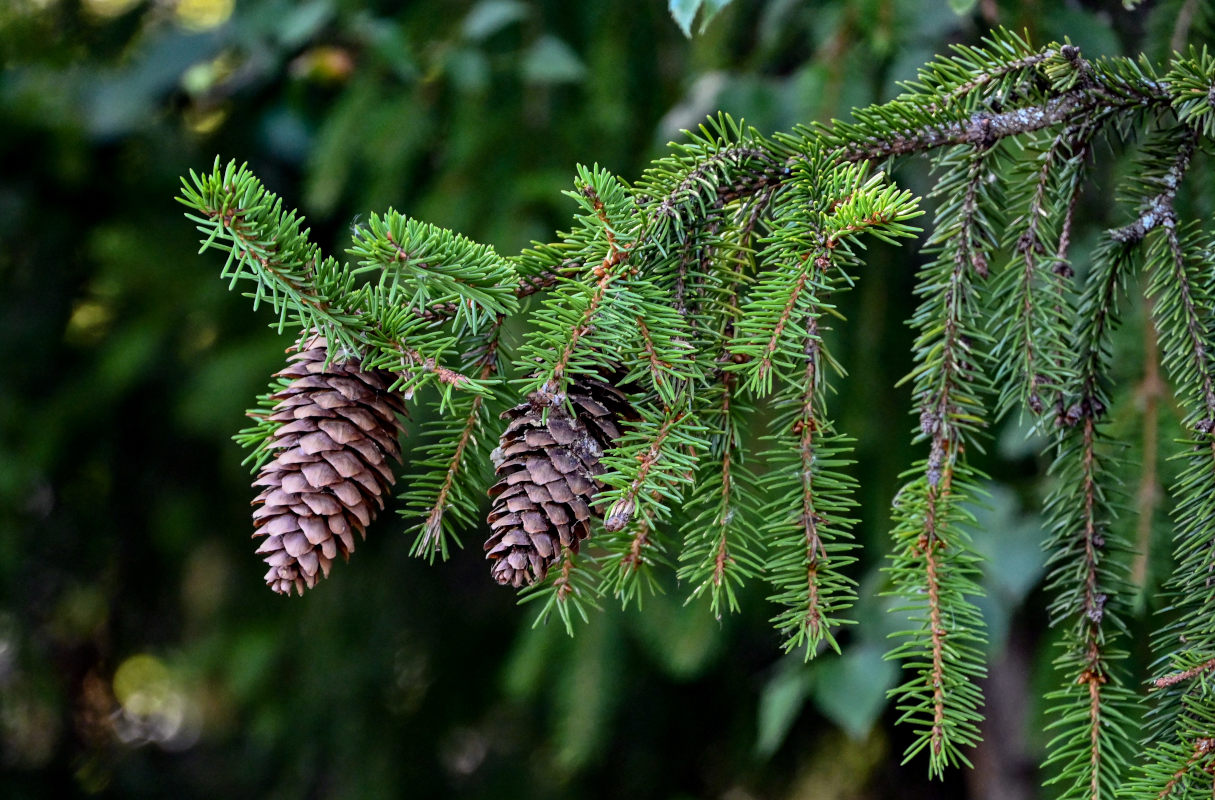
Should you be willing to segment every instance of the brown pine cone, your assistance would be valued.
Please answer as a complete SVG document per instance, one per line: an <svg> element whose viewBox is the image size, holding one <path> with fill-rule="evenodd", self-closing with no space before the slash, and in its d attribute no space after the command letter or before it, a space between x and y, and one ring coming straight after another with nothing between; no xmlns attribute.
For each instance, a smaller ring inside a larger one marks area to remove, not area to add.
<svg viewBox="0 0 1215 800"><path fill-rule="evenodd" d="M274 591L288 595L294 589L301 594L329 572L333 561L339 554L348 559L355 548L354 531L365 537L365 528L384 506L384 499L395 480L390 460L400 461L399 416L405 412L402 398L387 389L395 378L385 370L362 371L357 361L334 360L326 367L326 340L316 334L302 344L279 375L292 382L272 395L277 402L269 419L283 424L273 433L274 458L263 467L253 485L265 487L253 502L254 538L265 538L256 552L263 555L270 568L264 579Z"/></svg>
<svg viewBox="0 0 1215 800"><path fill-rule="evenodd" d="M601 517L603 512L595 507L594 498L603 484L596 478L605 471L600 458L620 436L622 419L635 417L625 395L613 385L581 377L570 386L567 397L575 413L571 416L561 398L539 392L529 395L528 401L502 414L510 420L493 455L498 480L488 491L494 502L488 517L491 533L484 547L492 563L491 574L499 584L520 587L543 579L549 567L561 557L563 547L577 553L580 542L589 536L591 517Z"/></svg>

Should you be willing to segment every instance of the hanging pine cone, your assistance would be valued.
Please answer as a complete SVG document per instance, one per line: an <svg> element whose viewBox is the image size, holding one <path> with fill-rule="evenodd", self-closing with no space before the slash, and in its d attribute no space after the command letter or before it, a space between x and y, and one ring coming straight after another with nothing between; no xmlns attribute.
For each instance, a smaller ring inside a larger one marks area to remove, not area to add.
<svg viewBox="0 0 1215 800"><path fill-rule="evenodd" d="M549 567L561 556L563 546L576 553L580 542L590 536L590 518L603 515L594 505L594 497L603 484L596 478L606 470L599 460L621 434L621 420L635 416L624 394L617 388L597 380L580 378L568 389L568 400L574 411L573 417L559 397L539 392L529 395L528 401L502 414L510 420L493 455L498 480L488 491L494 502L488 517L491 533L484 547L492 563L491 574L499 584L520 587L543 579Z"/></svg>
<svg viewBox="0 0 1215 800"><path fill-rule="evenodd" d="M274 433L274 458L263 467L253 485L265 487L254 501L255 538L265 538L256 552L263 555L270 568L265 577L272 590L287 595L294 589L301 594L329 572L333 561L339 554L348 559L355 548L354 531L365 537L365 528L384 506L384 497L395 480L389 460L400 461L399 415L404 413L403 400L388 389L394 377L384 370L363 371L357 361L334 360L326 367L326 340L315 335L302 344L279 375L292 382L271 396L278 401L268 419L283 423Z"/></svg>

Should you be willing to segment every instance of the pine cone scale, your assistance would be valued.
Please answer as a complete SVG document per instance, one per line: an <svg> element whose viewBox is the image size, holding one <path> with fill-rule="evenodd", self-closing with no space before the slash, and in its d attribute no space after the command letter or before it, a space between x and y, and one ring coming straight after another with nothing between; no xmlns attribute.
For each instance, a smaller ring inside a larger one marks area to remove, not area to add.
<svg viewBox="0 0 1215 800"><path fill-rule="evenodd" d="M300 528L310 543L314 545L321 545L332 539L331 531L326 523L323 519L315 517L298 517L297 520Z"/></svg>
<svg viewBox="0 0 1215 800"><path fill-rule="evenodd" d="M554 499L552 495L545 486L537 484L529 484L524 487L525 494L532 503L551 503Z"/></svg>
<svg viewBox="0 0 1215 800"><path fill-rule="evenodd" d="M340 446L348 444L358 438L356 427L345 421L334 419L322 419L316 423L316 427L325 434L335 443Z"/></svg>
<svg viewBox="0 0 1215 800"><path fill-rule="evenodd" d="M343 478L350 478L366 474L365 463L349 452L340 451L332 453L327 453L324 457L324 462L330 466Z"/></svg>
<svg viewBox="0 0 1215 800"><path fill-rule="evenodd" d="M323 487L332 485L343 479L336 469L324 461L302 465L301 474L312 487Z"/></svg>

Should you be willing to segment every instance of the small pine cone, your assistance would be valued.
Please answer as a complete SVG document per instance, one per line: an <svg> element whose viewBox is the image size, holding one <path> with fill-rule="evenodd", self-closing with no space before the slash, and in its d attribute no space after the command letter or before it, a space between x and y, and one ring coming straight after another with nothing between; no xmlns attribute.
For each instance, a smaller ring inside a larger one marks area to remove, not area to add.
<svg viewBox="0 0 1215 800"><path fill-rule="evenodd" d="M340 553L346 560L355 549L354 530L365 538L365 528L384 506L384 498L395 479L389 460L400 461L399 416L404 413L403 400L388 389L394 378L385 370L362 371L357 361L334 360L326 367L326 339L315 335L301 345L278 376L290 379L290 384L272 395L277 402L269 419L283 424L273 433L274 458L263 467L253 485L264 487L254 501L254 538L265 538L256 552L263 555L270 568L265 577L271 589L283 595L313 587L319 578L328 575L333 561Z"/></svg>
<svg viewBox="0 0 1215 800"><path fill-rule="evenodd" d="M595 507L593 498L603 485L597 477L605 472L600 459L621 435L621 420L635 416L624 394L614 386L592 379L580 378L570 386L567 397L575 413L572 417L560 397L537 392L529 395L528 401L502 414L510 420L493 455L498 480L488 491L494 502L488 517L491 533L485 544L493 578L500 584L518 588L543 579L549 567L561 556L563 546L576 553L580 542L590 536L590 518L602 516L602 510Z"/></svg>

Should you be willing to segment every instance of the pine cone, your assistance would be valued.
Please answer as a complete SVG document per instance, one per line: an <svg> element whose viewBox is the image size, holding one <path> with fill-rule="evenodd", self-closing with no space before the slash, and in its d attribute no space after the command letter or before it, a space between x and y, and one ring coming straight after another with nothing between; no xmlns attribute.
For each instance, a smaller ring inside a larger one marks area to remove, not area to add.
<svg viewBox="0 0 1215 800"><path fill-rule="evenodd" d="M485 544L488 559L494 562L490 573L499 584L520 587L543 579L549 567L561 556L563 546L576 553L580 542L589 536L591 516L602 516L593 499L603 484L596 478L605 471L600 458L621 435L621 420L635 416L622 391L602 381L582 378L570 386L567 398L575 413L572 417L561 397L538 392L529 395L528 401L502 414L510 421L493 455L498 481L488 491L494 502L488 517L491 534Z"/></svg>
<svg viewBox="0 0 1215 800"><path fill-rule="evenodd" d="M314 586L320 576L327 576L338 553L348 559L355 548L354 531L365 537L365 528L384 506L384 497L395 480L389 460L400 461L399 415L404 413L403 400L387 389L395 378L385 370L362 371L357 361L334 360L326 367L326 340L316 334L302 345L279 375L292 382L271 396L278 401L269 419L283 424L274 432L275 457L263 467L253 485L265 487L254 501L255 538L265 537L257 551L271 567L264 578L274 591L285 594Z"/></svg>

